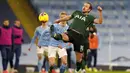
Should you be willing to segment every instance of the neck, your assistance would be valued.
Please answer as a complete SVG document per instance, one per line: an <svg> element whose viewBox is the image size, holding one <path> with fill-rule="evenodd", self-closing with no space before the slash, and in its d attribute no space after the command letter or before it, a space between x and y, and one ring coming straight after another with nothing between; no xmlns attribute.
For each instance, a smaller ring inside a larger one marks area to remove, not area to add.
<svg viewBox="0 0 130 73"><path fill-rule="evenodd" d="M42 27L45 28L46 27L46 23L42 23Z"/></svg>
<svg viewBox="0 0 130 73"><path fill-rule="evenodd" d="M86 12L82 14L88 15L88 12Z"/></svg>
<svg viewBox="0 0 130 73"><path fill-rule="evenodd" d="M66 24L66 22L60 22L59 24L64 27Z"/></svg>
<svg viewBox="0 0 130 73"><path fill-rule="evenodd" d="M16 27L21 27L19 26L18 26L15 24Z"/></svg>

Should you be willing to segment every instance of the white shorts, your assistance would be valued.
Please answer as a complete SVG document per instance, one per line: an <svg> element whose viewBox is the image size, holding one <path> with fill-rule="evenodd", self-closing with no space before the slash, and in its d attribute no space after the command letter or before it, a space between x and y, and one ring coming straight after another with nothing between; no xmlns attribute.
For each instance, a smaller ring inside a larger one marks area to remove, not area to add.
<svg viewBox="0 0 130 73"><path fill-rule="evenodd" d="M48 54L48 47L46 47L42 46L41 48L37 47L37 54L44 54L46 51Z"/></svg>
<svg viewBox="0 0 130 73"><path fill-rule="evenodd" d="M48 56L49 58L52 57L56 57L57 52L59 56L59 58L60 58L64 56L67 56L67 53L65 48L61 48L63 49L57 47L49 46L48 52Z"/></svg>

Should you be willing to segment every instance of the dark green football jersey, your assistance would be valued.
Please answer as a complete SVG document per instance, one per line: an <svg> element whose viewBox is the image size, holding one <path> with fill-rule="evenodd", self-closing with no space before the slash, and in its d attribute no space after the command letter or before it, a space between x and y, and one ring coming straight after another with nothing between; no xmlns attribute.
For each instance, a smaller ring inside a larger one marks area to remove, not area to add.
<svg viewBox="0 0 130 73"><path fill-rule="evenodd" d="M93 26L93 24L95 17L91 15L85 15L80 11L76 11L71 15L71 19L73 19L72 23L70 24L70 28L75 30L84 36L85 36L87 31L88 31L88 27ZM89 34L89 33L88 32L88 34Z"/></svg>

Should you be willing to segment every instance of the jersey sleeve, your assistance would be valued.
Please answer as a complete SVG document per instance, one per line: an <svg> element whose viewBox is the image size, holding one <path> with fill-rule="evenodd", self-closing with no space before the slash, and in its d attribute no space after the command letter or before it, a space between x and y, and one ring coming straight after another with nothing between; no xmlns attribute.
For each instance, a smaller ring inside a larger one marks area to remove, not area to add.
<svg viewBox="0 0 130 73"><path fill-rule="evenodd" d="M93 24L95 17L93 15L89 15L89 19L91 23L92 22Z"/></svg>
<svg viewBox="0 0 130 73"><path fill-rule="evenodd" d="M35 44L35 41L38 35L38 32L37 27L34 33L34 35L31 41L29 48L31 48L33 44L34 42Z"/></svg>
<svg viewBox="0 0 130 73"><path fill-rule="evenodd" d="M75 11L71 14L71 18L69 19L73 19L75 15L78 11L77 10Z"/></svg>

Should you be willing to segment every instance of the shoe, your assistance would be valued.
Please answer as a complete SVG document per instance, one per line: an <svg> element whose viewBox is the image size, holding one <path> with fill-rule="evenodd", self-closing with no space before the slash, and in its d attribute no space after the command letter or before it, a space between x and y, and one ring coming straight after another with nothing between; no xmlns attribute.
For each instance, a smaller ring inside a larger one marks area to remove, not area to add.
<svg viewBox="0 0 130 73"><path fill-rule="evenodd" d="M15 73L13 68L11 68L10 71L10 73Z"/></svg>
<svg viewBox="0 0 130 73"><path fill-rule="evenodd" d="M6 70L4 70L3 73L8 73L8 71Z"/></svg>
<svg viewBox="0 0 130 73"><path fill-rule="evenodd" d="M42 68L41 73L46 73L45 69L43 69Z"/></svg>
<svg viewBox="0 0 130 73"><path fill-rule="evenodd" d="M91 72L92 72L92 68L86 68L86 71Z"/></svg>
<svg viewBox="0 0 130 73"><path fill-rule="evenodd" d="M54 73L58 73L53 69L51 72Z"/></svg>
<svg viewBox="0 0 130 73"><path fill-rule="evenodd" d="M13 72L15 73L18 73L18 70L16 69L15 68Z"/></svg>
<svg viewBox="0 0 130 73"><path fill-rule="evenodd" d="M68 73L73 73L72 69L67 70L70 72Z"/></svg>
<svg viewBox="0 0 130 73"><path fill-rule="evenodd" d="M94 73L95 72L98 72L97 68L93 68Z"/></svg>
<svg viewBox="0 0 130 73"><path fill-rule="evenodd" d="M82 73L86 73L86 70L84 69L80 72Z"/></svg>

